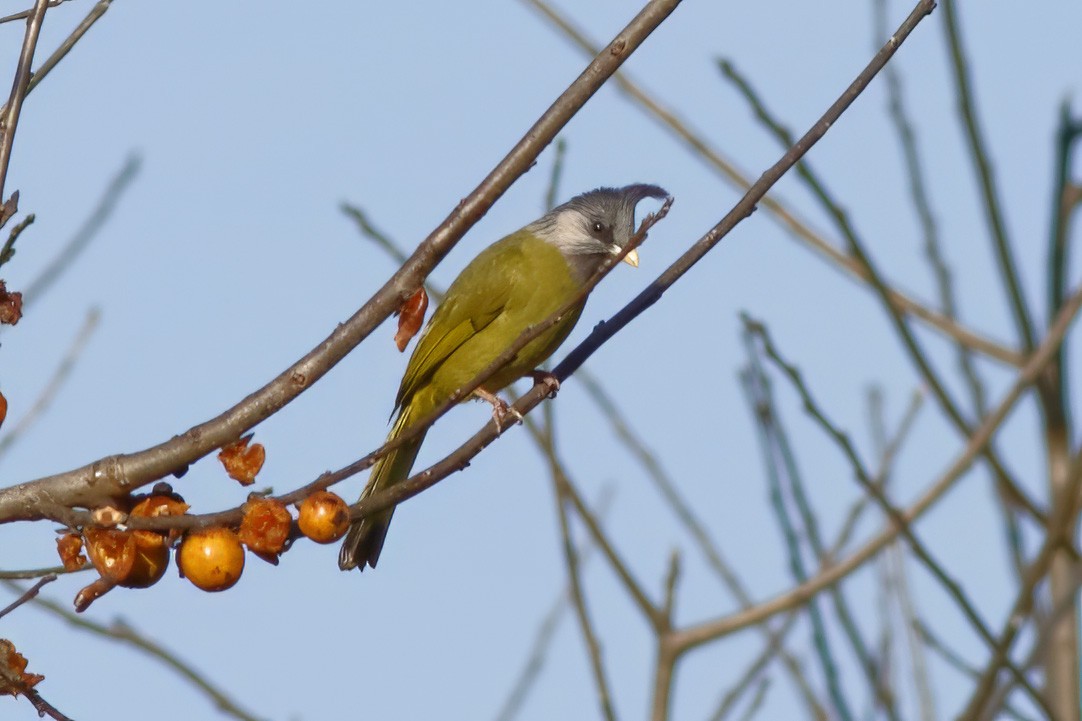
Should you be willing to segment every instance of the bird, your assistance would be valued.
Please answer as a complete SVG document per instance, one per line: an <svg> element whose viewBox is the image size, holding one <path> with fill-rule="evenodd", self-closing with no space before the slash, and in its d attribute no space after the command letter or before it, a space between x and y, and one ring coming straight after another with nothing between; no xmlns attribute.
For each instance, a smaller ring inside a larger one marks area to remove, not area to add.
<svg viewBox="0 0 1082 721"><path fill-rule="evenodd" d="M655 185L638 183L618 188L601 187L574 197L481 251L458 275L423 330L407 365L395 400L394 421L387 440L392 441L451 398L452 394L475 378L528 328L542 322L580 295L585 284L608 257L618 255L634 234L635 208L643 198L665 199L669 193ZM473 394L492 403L497 425L509 409L495 394L541 366L571 333L587 302L584 295L569 312L522 348ZM376 568L394 511L393 507L355 521L346 534L339 555L340 570ZM422 431L378 460L361 495L362 500L407 478L426 434ZM636 268L639 256L633 248L623 260Z"/></svg>

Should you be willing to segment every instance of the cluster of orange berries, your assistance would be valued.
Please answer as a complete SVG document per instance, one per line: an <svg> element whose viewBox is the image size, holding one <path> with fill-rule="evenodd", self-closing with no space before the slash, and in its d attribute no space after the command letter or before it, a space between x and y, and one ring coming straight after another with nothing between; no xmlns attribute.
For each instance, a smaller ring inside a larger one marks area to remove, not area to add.
<svg viewBox="0 0 1082 721"><path fill-rule="evenodd" d="M147 588L160 580L169 564L170 551L175 547L177 564L181 575L202 590L214 592L229 589L240 579L245 563L245 549L274 565L295 536L293 529L294 520L286 506L276 499L252 494L242 508L242 520L236 528L222 526L166 531L123 528L127 519L185 515L190 507L167 483L158 483L150 494L132 497L124 508L106 508L95 511L96 525L83 528L81 533L68 533L57 540L59 554L66 569L77 570L85 564L83 549L100 577L79 592L75 599L75 609L82 612L95 600L114 587ZM332 492L316 491L298 504L297 533L321 544L333 543L344 535L350 524L349 509L344 500ZM247 448L247 437L223 450L220 456L230 475L246 485L251 483L262 464L264 452L260 443Z"/></svg>

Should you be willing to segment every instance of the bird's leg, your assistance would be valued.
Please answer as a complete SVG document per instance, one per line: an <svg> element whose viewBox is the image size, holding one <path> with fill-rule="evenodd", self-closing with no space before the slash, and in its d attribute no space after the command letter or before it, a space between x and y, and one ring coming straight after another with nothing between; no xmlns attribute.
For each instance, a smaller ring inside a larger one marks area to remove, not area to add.
<svg viewBox="0 0 1082 721"><path fill-rule="evenodd" d="M542 370L535 370L528 374L533 380L535 385L540 384L545 385L548 390L547 398L555 398L561 386L559 379L555 375L548 371Z"/></svg>
<svg viewBox="0 0 1082 721"><path fill-rule="evenodd" d="M522 414L512 407L506 401L494 394L487 391L482 388L478 388L473 391L474 395L492 405L492 417L498 431L502 433L503 427L503 423L508 416L512 416L515 420L514 422L522 422L523 418Z"/></svg>

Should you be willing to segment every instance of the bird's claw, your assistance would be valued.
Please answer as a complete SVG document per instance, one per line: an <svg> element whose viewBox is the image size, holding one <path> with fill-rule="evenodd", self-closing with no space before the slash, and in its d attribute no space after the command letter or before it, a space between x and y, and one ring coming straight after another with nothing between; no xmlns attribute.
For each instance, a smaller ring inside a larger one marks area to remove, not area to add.
<svg viewBox="0 0 1082 721"><path fill-rule="evenodd" d="M561 386L559 379L553 373L542 370L535 370L528 374L533 380L535 385L540 384L545 386L548 390L546 397L550 399L555 398Z"/></svg>
<svg viewBox="0 0 1082 721"><path fill-rule="evenodd" d="M498 432L502 432L504 428L504 423L509 415L514 419L513 423L522 423L524 419L523 415L516 409L501 398L496 395L482 389L476 389L473 394L491 404L492 408L492 417Z"/></svg>

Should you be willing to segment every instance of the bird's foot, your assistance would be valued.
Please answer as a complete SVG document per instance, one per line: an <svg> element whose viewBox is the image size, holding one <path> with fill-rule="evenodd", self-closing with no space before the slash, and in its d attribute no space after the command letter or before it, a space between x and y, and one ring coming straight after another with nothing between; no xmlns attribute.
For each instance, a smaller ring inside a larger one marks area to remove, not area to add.
<svg viewBox="0 0 1082 721"><path fill-rule="evenodd" d="M533 380L535 385L540 384L545 386L548 389L547 398L555 398L561 386L559 379L555 375L550 372L542 370L535 370L528 374Z"/></svg>
<svg viewBox="0 0 1082 721"><path fill-rule="evenodd" d="M502 433L505 422L509 416L513 418L512 424L522 422L523 418L522 414L498 396L483 389L479 388L474 390L473 394L492 405L492 417L498 431Z"/></svg>

